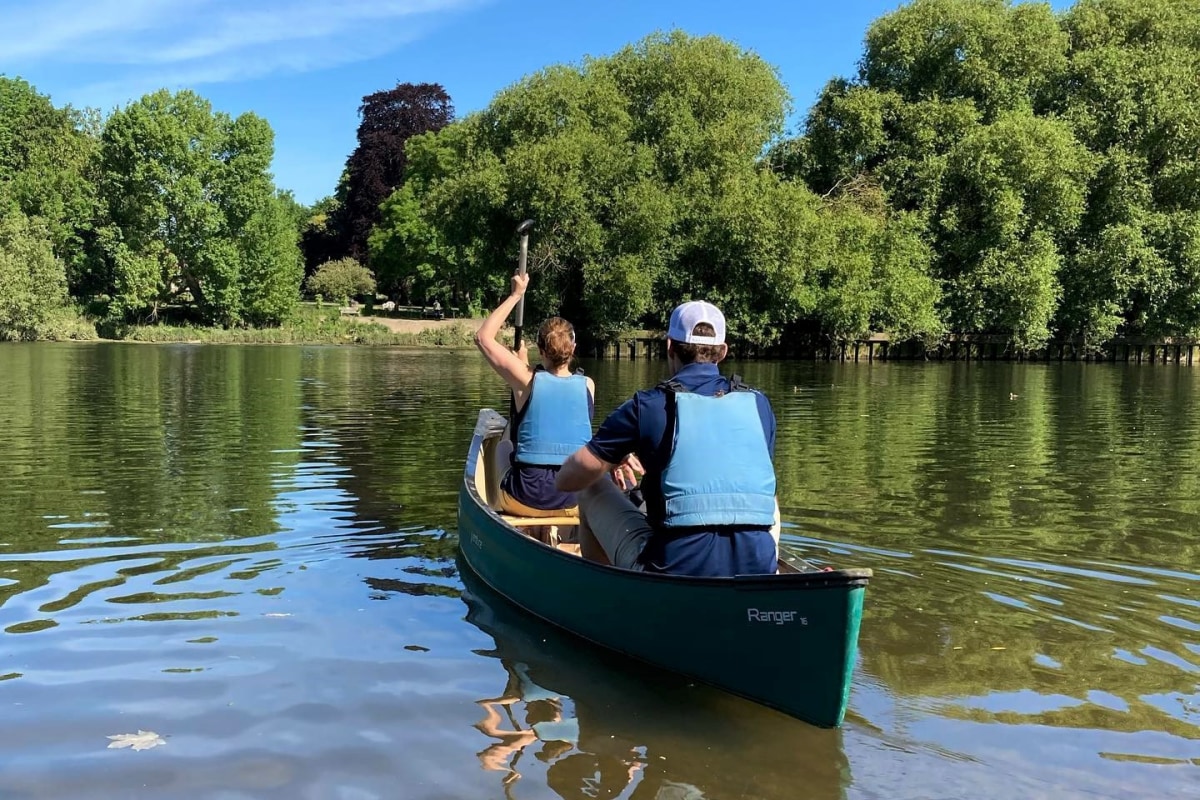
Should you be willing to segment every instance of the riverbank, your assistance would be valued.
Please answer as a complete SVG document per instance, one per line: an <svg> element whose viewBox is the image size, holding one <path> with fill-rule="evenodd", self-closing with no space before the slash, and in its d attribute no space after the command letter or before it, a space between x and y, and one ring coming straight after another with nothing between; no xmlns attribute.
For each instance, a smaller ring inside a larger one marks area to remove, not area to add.
<svg viewBox="0 0 1200 800"><path fill-rule="evenodd" d="M332 314L305 312L289 323L273 328L223 328L167 324L118 326L104 332L101 338L109 340L160 343L295 344L350 344L384 346L425 346L455 348L473 347L473 338L482 320L446 320L438 321L398 320L375 317L339 316L335 310Z"/></svg>
<svg viewBox="0 0 1200 800"><path fill-rule="evenodd" d="M276 344L319 344L470 348L474 346L473 338L483 319L426 320L393 318L343 313L338 307L303 304L291 320L277 327L251 328L230 328L161 322L150 324L131 324L96 321L76 312L63 317L70 325L56 320L36 337L46 341L117 341L155 343ZM511 338L512 332L510 328L503 330L503 335Z"/></svg>

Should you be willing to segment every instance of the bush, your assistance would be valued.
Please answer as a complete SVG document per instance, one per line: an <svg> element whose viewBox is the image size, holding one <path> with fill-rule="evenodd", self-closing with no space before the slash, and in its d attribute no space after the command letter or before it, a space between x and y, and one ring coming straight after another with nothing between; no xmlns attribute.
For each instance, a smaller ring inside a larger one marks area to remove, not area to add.
<svg viewBox="0 0 1200 800"><path fill-rule="evenodd" d="M307 280L305 286L309 294L329 298L342 299L365 295L374 295L376 284L372 273L351 257L323 263Z"/></svg>
<svg viewBox="0 0 1200 800"><path fill-rule="evenodd" d="M96 322L90 319L76 306L63 306L49 311L36 330L36 339L44 341L90 341L98 338Z"/></svg>
<svg viewBox="0 0 1200 800"><path fill-rule="evenodd" d="M0 340L33 340L39 338L43 328L65 306L67 286L64 265L54 256L47 226L38 218L31 218L17 211L0 217Z"/></svg>

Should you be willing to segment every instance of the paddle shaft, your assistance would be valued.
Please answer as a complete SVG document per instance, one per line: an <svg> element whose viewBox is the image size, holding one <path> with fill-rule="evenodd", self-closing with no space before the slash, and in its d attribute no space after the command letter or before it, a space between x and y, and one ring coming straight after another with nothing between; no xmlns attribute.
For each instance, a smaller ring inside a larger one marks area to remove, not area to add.
<svg viewBox="0 0 1200 800"><path fill-rule="evenodd" d="M533 220L526 220L517 228L520 235L520 247L518 273L522 277L526 275L527 267L528 242L529 232L533 224ZM514 351L518 351L521 347L524 313L525 298L523 294L515 308L514 331Z"/></svg>

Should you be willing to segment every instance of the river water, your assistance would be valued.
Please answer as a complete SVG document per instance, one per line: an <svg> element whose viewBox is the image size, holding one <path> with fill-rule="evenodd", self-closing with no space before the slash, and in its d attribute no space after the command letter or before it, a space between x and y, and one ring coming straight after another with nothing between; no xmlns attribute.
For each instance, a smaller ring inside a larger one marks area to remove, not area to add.
<svg viewBox="0 0 1200 800"><path fill-rule="evenodd" d="M460 572L456 559L455 498L471 427L480 406L504 407L502 386L473 353L381 349L92 344L0 347L0 798L729 798L1200 798L1200 369L1143 365L874 364L746 363L736 369L771 396L779 419L777 462L786 540L818 564L872 567L850 708L842 730L823 730L581 644L514 611ZM599 411L662 377L663 361L585 363L597 382ZM151 730L163 744L136 752L107 737Z"/></svg>

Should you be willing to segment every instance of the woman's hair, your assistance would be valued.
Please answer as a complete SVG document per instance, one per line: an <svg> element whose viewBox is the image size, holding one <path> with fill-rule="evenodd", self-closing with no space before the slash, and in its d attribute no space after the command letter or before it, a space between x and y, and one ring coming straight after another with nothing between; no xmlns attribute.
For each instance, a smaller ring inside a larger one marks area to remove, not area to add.
<svg viewBox="0 0 1200 800"><path fill-rule="evenodd" d="M551 317L544 321L538 330L537 341L537 347L551 367L556 369L568 363L573 355L575 347L575 337L573 325L561 317Z"/></svg>

